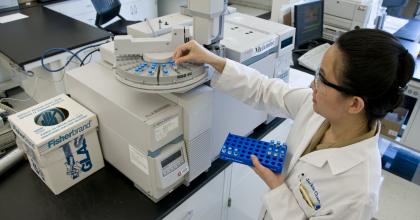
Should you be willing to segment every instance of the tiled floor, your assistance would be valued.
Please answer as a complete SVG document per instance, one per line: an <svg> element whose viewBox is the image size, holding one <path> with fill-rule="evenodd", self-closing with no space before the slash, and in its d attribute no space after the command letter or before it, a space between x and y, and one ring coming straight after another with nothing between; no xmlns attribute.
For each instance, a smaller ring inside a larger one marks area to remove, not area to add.
<svg viewBox="0 0 420 220"><path fill-rule="evenodd" d="M382 184L380 197L379 210L376 216L377 220L391 220L395 219L420 220L420 213L418 209L420 206L420 154L392 142L385 138L381 138L379 144L380 151L382 155L382 162L384 182Z"/></svg>
<svg viewBox="0 0 420 220"><path fill-rule="evenodd" d="M384 170L383 169L383 174L384 180L382 184L380 195L379 205L379 209L375 217L379 220L420 220L420 214L419 210L420 204L420 186L406 180Z"/></svg>

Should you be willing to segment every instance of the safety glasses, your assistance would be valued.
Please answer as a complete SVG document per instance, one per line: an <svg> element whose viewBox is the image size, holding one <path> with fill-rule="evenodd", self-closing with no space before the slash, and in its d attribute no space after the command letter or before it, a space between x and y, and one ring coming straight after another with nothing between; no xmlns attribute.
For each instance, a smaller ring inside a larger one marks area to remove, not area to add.
<svg viewBox="0 0 420 220"><path fill-rule="evenodd" d="M342 92L346 94L353 94L353 92L349 89L335 84L330 82L324 77L324 73L319 69L315 74L314 84L316 89L319 90L322 86L322 84L332 88L340 92Z"/></svg>

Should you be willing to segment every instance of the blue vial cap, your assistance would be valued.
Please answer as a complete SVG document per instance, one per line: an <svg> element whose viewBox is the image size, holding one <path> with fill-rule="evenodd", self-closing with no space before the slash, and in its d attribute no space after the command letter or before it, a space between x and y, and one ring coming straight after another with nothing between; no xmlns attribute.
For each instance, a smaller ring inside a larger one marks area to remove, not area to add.
<svg viewBox="0 0 420 220"><path fill-rule="evenodd" d="M166 69L164 69L163 72L164 74L168 74L168 70Z"/></svg>
<svg viewBox="0 0 420 220"><path fill-rule="evenodd" d="M166 67L166 64L161 64L162 67Z"/></svg>
<svg viewBox="0 0 420 220"><path fill-rule="evenodd" d="M152 75L153 73L153 71L152 70L148 70L148 73Z"/></svg>

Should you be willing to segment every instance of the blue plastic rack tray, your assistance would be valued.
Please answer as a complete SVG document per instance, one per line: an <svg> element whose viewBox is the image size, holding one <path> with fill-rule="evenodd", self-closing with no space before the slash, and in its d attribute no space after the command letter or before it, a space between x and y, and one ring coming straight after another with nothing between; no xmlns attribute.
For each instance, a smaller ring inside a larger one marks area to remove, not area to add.
<svg viewBox="0 0 420 220"><path fill-rule="evenodd" d="M270 142L261 141L254 139L240 136L229 133L227 137L223 146L220 151L220 159L241 163L246 165L253 166L250 155L256 155L261 164L276 173L281 173L284 162L286 157L287 145L272 141Z"/></svg>

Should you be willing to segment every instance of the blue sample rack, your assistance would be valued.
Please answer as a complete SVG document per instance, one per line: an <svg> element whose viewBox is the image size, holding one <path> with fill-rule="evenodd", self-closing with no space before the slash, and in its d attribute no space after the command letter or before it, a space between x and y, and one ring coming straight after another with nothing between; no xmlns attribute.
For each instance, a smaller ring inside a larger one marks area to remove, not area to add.
<svg viewBox="0 0 420 220"><path fill-rule="evenodd" d="M241 163L246 165L253 166L251 158L251 155L255 155L259 160L262 165L270 169L276 173L281 173L283 166L286 157L287 145L283 143L271 141L271 142L260 141L255 139L240 136L229 133L227 137L223 146L220 151L220 159Z"/></svg>

